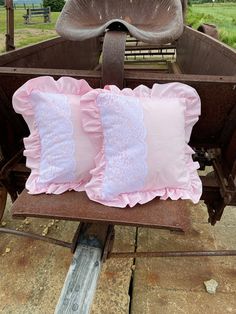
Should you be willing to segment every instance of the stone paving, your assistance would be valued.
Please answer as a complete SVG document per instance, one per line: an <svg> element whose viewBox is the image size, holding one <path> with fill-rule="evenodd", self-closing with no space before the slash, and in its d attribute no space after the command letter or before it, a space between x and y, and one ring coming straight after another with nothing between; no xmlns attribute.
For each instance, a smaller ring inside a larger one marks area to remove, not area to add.
<svg viewBox="0 0 236 314"><path fill-rule="evenodd" d="M155 314L204 313L213 314L236 313L236 257L207 257L189 258L147 258L125 259L110 259L104 264L92 309L92 314L121 314L126 313L139 314ZM67 249L37 241L0 234L0 313L7 314L53 314L71 259L71 252ZM236 208L228 207L221 221L214 228L207 223L207 210L201 202L197 207L190 204L192 227L185 235L162 230L125 227L116 227L116 236L114 251L133 251L137 244L137 251L148 250L157 250L236 249ZM48 231L48 235L70 241L77 226L76 222L54 221L42 219L12 220L9 211L9 203L3 219L7 227L16 228L40 233ZM204 280L215 279L219 285L215 295L207 293L204 286Z"/></svg>
<svg viewBox="0 0 236 314"><path fill-rule="evenodd" d="M131 312L137 314L145 313L149 314L154 313L168 314L181 313L206 313L211 314L236 313L236 257L203 257L193 258L188 257L184 258L171 258L137 259L134 278ZM186 235L178 235L164 231L147 229L143 229L139 230L138 243L138 250L179 250L236 249L236 208L228 207L223 218L217 225L213 227L207 224L207 215L205 206L201 204L196 207L192 207L192 228ZM215 279L218 283L216 294L212 295L206 292L204 282L210 279Z"/></svg>

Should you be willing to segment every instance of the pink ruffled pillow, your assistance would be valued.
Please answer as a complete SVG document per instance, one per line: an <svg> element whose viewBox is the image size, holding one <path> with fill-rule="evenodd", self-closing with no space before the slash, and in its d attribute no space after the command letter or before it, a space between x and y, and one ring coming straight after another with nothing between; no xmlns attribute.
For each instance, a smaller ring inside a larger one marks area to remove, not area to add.
<svg viewBox="0 0 236 314"><path fill-rule="evenodd" d="M92 90L86 81L73 79L68 77L63 77L56 81L51 77L38 77L40 78L31 79L16 91L13 97L13 106L16 112L22 114L30 130L30 136L24 139L25 149L24 154L27 158L26 165L31 169L31 173L26 183L26 187L31 194L48 193L60 194L67 190L73 190L80 191L84 189L84 185L90 178L90 170L95 167L94 158L98 152L98 145L92 144L88 136L83 130L81 121L80 100L82 95Z"/></svg>
<svg viewBox="0 0 236 314"><path fill-rule="evenodd" d="M171 83L167 84L155 84L152 89L141 85L134 90L128 89L119 90L116 86L109 86L104 90L94 90L81 97L81 105L83 126L93 142L100 145L100 151L95 160L96 166L91 172L92 178L85 186L86 192L90 199L109 206L125 207L126 205L133 206L138 203L143 204L158 196L165 201L168 197L174 200L180 199L191 199L195 204L199 201L202 191L202 185L197 173L199 164L192 160L193 151L188 144L193 126L198 120L200 113L200 100L196 91L189 86L179 83Z"/></svg>

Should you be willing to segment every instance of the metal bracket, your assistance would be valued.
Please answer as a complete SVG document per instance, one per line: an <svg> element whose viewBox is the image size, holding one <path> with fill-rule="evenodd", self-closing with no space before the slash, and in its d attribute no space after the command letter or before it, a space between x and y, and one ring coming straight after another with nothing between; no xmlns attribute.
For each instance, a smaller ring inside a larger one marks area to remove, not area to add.
<svg viewBox="0 0 236 314"><path fill-rule="evenodd" d="M115 237L115 234L114 225L109 225L106 238L104 247L102 257L102 261L104 262L109 258L112 251L113 246Z"/></svg>
<svg viewBox="0 0 236 314"><path fill-rule="evenodd" d="M232 177L230 174L226 177L222 167L221 156L221 149L219 148L214 148L205 150L204 148L199 148L201 149L195 149L195 154L193 155L193 159L194 161L198 161L200 165L200 170L204 170L206 165L207 166L213 166L214 171L219 184L220 189L220 193L226 205L229 204L236 195L236 188Z"/></svg>
<svg viewBox="0 0 236 314"><path fill-rule="evenodd" d="M124 60L125 50L126 38L127 34L122 31L107 31L104 38L102 56L102 85L104 86L110 84L116 85L120 88L123 88L124 74Z"/></svg>
<svg viewBox="0 0 236 314"><path fill-rule="evenodd" d="M233 181L232 176L231 178L230 174L228 178L226 178L223 172L222 167L220 162L217 158L213 160L213 167L215 171L216 176L219 182L220 189L220 193L222 197L224 200L225 205L229 205L233 198L234 199L236 195L236 188Z"/></svg>
<svg viewBox="0 0 236 314"><path fill-rule="evenodd" d="M222 162L222 152L220 148L213 148L209 149L199 148L195 150L195 154L193 157L193 161L198 161L200 165L200 170L204 170L206 166L212 166L214 170L214 176L217 182L217 185L214 190L214 194L210 193L211 196L204 199L206 205L207 205L209 217L208 221L213 225L218 221L219 221L223 213L225 206L232 204L236 197L236 188L232 176L226 168Z"/></svg>
<svg viewBox="0 0 236 314"><path fill-rule="evenodd" d="M194 148L195 154L193 154L193 161L195 161L199 162L200 168L200 170L205 170L205 166L210 166L212 165L212 161L206 150L203 148Z"/></svg>

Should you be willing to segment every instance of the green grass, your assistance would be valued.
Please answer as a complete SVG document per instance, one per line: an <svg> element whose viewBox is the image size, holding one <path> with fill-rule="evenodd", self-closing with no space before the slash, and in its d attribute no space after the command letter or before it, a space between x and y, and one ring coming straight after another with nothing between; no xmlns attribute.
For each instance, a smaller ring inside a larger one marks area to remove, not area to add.
<svg viewBox="0 0 236 314"><path fill-rule="evenodd" d="M55 24L59 14L58 12L51 12L51 23L43 23L43 17L34 17L32 20L33 23L28 25L24 24L24 20L23 16L26 12L26 10L22 8L18 8L14 11L15 29L15 43L16 49L27 45L36 43L45 40L58 36L55 31ZM6 11L2 6L0 9L0 34L6 34ZM5 48L5 39L3 35L0 44L0 51L3 52Z"/></svg>
<svg viewBox="0 0 236 314"><path fill-rule="evenodd" d="M59 15L59 12L51 12L51 23L43 23L43 17L34 17L32 20L33 24L28 25L24 24L24 21L23 16L26 12L26 10L22 9L16 9L14 12L15 25L15 29L23 29L21 28L28 29L32 29L30 28L37 29L46 29L50 30L55 29L55 23ZM6 27L5 23L6 19L6 12L4 8L0 8L0 21L1 19L0 28L0 32L5 31Z"/></svg>
<svg viewBox="0 0 236 314"><path fill-rule="evenodd" d="M213 5L211 4L193 5L189 8L187 16L187 23L191 25L194 28L198 28L198 26L204 23L208 23L215 24L218 28L220 39L225 43L234 48L236 48L236 3L216 3Z"/></svg>

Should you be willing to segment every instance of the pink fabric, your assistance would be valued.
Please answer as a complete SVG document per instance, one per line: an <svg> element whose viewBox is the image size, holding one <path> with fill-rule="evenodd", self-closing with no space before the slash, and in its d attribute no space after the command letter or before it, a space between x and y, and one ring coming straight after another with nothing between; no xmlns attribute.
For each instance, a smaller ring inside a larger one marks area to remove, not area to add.
<svg viewBox="0 0 236 314"><path fill-rule="evenodd" d="M25 149L24 154L27 158L26 165L31 169L31 173L26 183L26 187L31 194L46 193L60 194L67 190L73 190L80 191L84 189L84 184L89 180L91 176L89 172L95 166L94 159L99 150L97 144L92 144L89 138L82 128L80 106L80 97L92 89L85 80L78 80L67 77L63 77L56 81L51 77L40 77L30 80L17 90L13 97L13 106L16 112L22 114L29 127L30 133L29 137L24 139Z"/></svg>
<svg viewBox="0 0 236 314"><path fill-rule="evenodd" d="M133 90L129 89L120 90L114 86L108 86L103 90L92 91L83 96L81 100L82 117L84 129L90 136L94 143L99 143L100 151L95 160L96 168L91 171L92 179L85 185L85 189L90 199L109 206L124 207L128 205L132 207L138 203L143 204L158 196L165 200L169 197L174 200L181 199L191 199L195 204L199 201L202 191L202 185L197 173L198 163L192 161L193 150L188 145L193 125L197 122L200 114L200 98L194 89L181 83L170 83L168 84L156 84L150 89L142 85ZM134 145L131 137L119 135L129 133L129 127L140 113L134 117L131 109L130 112L128 106L135 106L138 100L143 113L143 126L146 130L146 136L144 145L142 140L138 143L137 138L133 137ZM136 151L146 151L145 160L147 171L141 171L141 177L134 174L132 168L139 171L134 162L142 157ZM118 173L119 181L119 189L116 188L117 180L109 180L111 172L113 176ZM129 189L127 189L125 174L131 176ZM123 111L123 104L127 98L127 112ZM116 123L120 119L126 120L126 124ZM121 151L119 141L125 141ZM137 189L137 179L142 186ZM123 168L121 177L119 167ZM117 158L119 163L114 163ZM120 101L120 107L116 103ZM129 164L127 160L133 160ZM115 128L116 132L111 131Z"/></svg>

